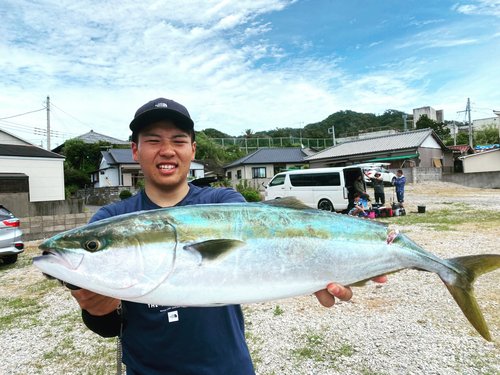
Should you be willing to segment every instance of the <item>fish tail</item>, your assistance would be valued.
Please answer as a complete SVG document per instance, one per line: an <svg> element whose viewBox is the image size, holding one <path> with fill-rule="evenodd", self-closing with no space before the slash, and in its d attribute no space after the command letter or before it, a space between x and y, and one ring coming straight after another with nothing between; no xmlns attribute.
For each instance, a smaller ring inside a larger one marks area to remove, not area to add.
<svg viewBox="0 0 500 375"><path fill-rule="evenodd" d="M483 274L493 271L500 268L500 255L487 254L485 255L477 255L453 258L447 260L453 268L458 269L457 276L453 282L448 282L442 277L444 283L468 320L481 335L484 339L492 342L486 322L474 295L473 284L477 278Z"/></svg>

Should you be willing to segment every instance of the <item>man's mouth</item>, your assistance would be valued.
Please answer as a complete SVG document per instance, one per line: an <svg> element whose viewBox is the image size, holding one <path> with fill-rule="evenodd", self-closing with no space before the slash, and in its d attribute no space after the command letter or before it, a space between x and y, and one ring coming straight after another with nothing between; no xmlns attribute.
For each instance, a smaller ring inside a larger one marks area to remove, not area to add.
<svg viewBox="0 0 500 375"><path fill-rule="evenodd" d="M171 164L167 165L160 165L159 164L158 169L167 171L170 170L175 169L176 167L176 165L172 165Z"/></svg>

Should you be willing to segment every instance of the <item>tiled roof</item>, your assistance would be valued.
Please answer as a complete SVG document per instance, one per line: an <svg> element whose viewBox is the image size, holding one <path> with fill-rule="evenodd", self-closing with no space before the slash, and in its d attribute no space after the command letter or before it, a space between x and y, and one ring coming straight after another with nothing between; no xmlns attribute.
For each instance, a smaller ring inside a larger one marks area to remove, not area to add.
<svg viewBox="0 0 500 375"><path fill-rule="evenodd" d="M106 161L109 165L118 164L137 164L139 163L133 160L133 154L131 149L111 149L108 151L102 151L101 153Z"/></svg>
<svg viewBox="0 0 500 375"><path fill-rule="evenodd" d="M129 144L130 142L122 140L112 137L95 132L92 129L91 131L81 135L74 138L72 139L80 139L89 144L95 143L99 141L102 141L109 142L112 144Z"/></svg>
<svg viewBox="0 0 500 375"><path fill-rule="evenodd" d="M49 158L60 159L64 159L64 156L59 155L50 151L43 149L37 146L21 145L10 145L2 144L0 147L0 156L26 157Z"/></svg>
<svg viewBox="0 0 500 375"><path fill-rule="evenodd" d="M472 150L468 144L464 144L466 145L457 145L447 146L448 148L453 150L453 153L465 153L469 151L469 150L473 151Z"/></svg>
<svg viewBox="0 0 500 375"><path fill-rule="evenodd" d="M370 138L351 141L342 143L324 150L312 156L307 157L306 161L355 155L375 152L401 150L419 147L430 135L434 133L432 129L421 129L423 130L418 130ZM444 146L436 135L436 140L444 147Z"/></svg>
<svg viewBox="0 0 500 375"><path fill-rule="evenodd" d="M239 165L246 164L259 164L282 163L294 163L303 162L306 155L300 148L262 148L228 165L224 166L224 168L228 168Z"/></svg>

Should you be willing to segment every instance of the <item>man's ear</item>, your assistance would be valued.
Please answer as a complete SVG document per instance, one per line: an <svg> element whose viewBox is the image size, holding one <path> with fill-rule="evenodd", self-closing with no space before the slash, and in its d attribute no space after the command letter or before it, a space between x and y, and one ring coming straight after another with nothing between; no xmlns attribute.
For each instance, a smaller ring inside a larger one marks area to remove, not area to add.
<svg viewBox="0 0 500 375"><path fill-rule="evenodd" d="M131 147L132 145L133 158L135 162L139 162L138 151L138 145L134 142L132 142Z"/></svg>
<svg viewBox="0 0 500 375"><path fill-rule="evenodd" d="M195 160L196 146L196 142L193 142L192 147L192 156L191 161L194 161Z"/></svg>

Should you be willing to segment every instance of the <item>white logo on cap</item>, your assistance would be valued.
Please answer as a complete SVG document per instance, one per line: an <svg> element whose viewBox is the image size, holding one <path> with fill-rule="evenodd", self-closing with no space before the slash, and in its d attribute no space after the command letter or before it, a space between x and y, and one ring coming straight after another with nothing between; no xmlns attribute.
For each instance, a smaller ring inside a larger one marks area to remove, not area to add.
<svg viewBox="0 0 500 375"><path fill-rule="evenodd" d="M162 102L163 103L158 103L154 106L157 107L168 107L168 106L167 104Z"/></svg>

